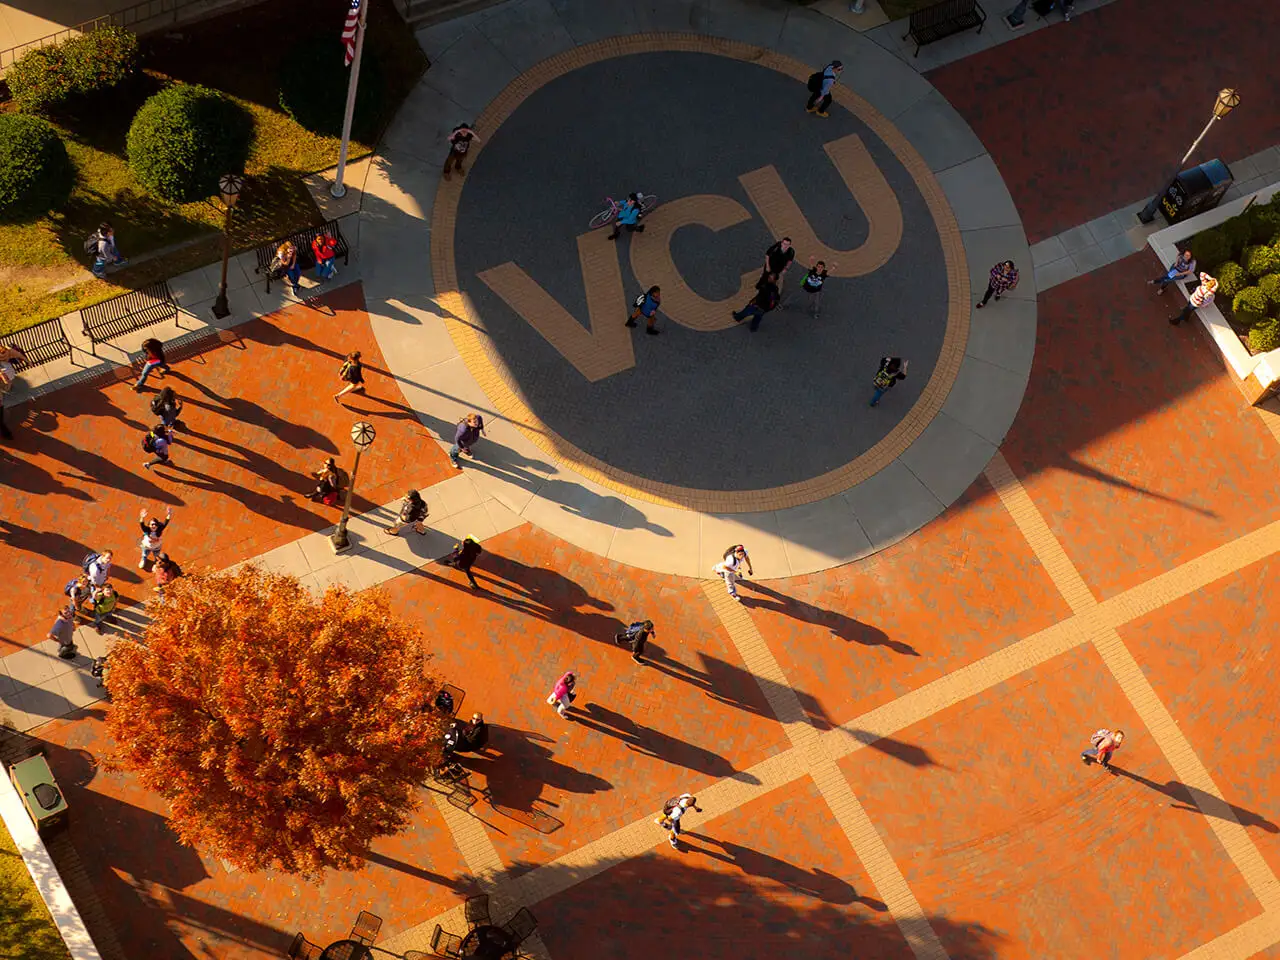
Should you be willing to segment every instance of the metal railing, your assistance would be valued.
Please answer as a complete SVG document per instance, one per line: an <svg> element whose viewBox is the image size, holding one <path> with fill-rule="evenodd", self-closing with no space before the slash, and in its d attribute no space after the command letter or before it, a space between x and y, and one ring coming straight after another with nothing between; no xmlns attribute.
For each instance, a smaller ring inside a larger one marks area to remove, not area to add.
<svg viewBox="0 0 1280 960"><path fill-rule="evenodd" d="M212 11L221 7L234 5L238 0L142 0L121 10L68 27L43 37L0 51L0 75L28 50L50 45L109 26L118 26L130 29L140 34L156 30L178 22L178 13L200 4Z"/></svg>

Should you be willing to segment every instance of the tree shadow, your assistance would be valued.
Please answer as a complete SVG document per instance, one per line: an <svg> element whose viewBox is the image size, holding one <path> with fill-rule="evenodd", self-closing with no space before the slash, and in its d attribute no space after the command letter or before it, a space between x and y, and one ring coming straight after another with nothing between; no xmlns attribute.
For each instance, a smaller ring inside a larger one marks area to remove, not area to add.
<svg viewBox="0 0 1280 960"><path fill-rule="evenodd" d="M1244 827L1257 827L1269 833L1280 833L1280 826L1259 814L1228 803L1224 800L1191 786L1175 781L1159 784L1136 773L1117 766L1113 762L1109 769L1115 774L1139 783L1176 801L1171 807L1178 810L1201 813L1206 816L1229 821L1232 817Z"/></svg>
<svg viewBox="0 0 1280 960"><path fill-rule="evenodd" d="M203 408L213 413L227 416L237 421L263 427L281 441L296 449L316 449L332 455L340 452L338 447L330 438L311 427L282 419L260 404L237 396L224 396L206 386L176 368L169 374L172 378L182 381L193 387L214 403L207 403L188 394L180 397L184 403Z"/></svg>
<svg viewBox="0 0 1280 960"><path fill-rule="evenodd" d="M835 611L823 609L781 593L757 581L747 580L743 584L754 592L742 597L744 606L770 610L829 629L832 635L851 643L856 643L865 646L882 646L904 656L920 656L919 652L909 644L891 639L885 632L876 627ZM753 594L762 594L771 600L765 600Z"/></svg>
<svg viewBox="0 0 1280 960"><path fill-rule="evenodd" d="M845 728L845 732L854 739L868 747L914 767L936 766L946 769L951 769L935 761L927 750L917 745L904 742L888 736L880 736L863 730Z"/></svg>

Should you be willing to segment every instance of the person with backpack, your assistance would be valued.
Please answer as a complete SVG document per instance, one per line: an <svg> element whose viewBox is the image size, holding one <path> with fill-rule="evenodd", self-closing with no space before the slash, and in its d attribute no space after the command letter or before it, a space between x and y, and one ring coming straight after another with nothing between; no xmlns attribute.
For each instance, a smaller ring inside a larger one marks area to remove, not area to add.
<svg viewBox="0 0 1280 960"><path fill-rule="evenodd" d="M1095 732L1090 739L1091 747L1081 752L1081 758L1087 766L1094 761L1110 771L1110 760L1115 751L1123 744L1125 737L1123 730L1112 731L1103 727Z"/></svg>
<svg viewBox="0 0 1280 960"><path fill-rule="evenodd" d="M815 318L819 316L824 285L828 275L827 268L824 261L810 258L810 267L802 281L802 288L809 296L809 314ZM835 269L835 263L831 267Z"/></svg>
<svg viewBox="0 0 1280 960"><path fill-rule="evenodd" d="M150 407L153 414L157 416L167 428L185 427L179 419L183 404L172 387L167 385L151 400Z"/></svg>
<svg viewBox="0 0 1280 960"><path fill-rule="evenodd" d="M142 444L142 451L153 454L153 459L143 464L144 468L150 470L154 465L166 464L170 462L170 451L173 435L172 428L163 423L159 423L150 429L143 439Z"/></svg>
<svg viewBox="0 0 1280 960"><path fill-rule="evenodd" d="M181 575L181 570L177 563L170 558L167 553L160 553L154 564L153 574L155 583L154 592L159 595L159 599L163 600L166 586Z"/></svg>
<svg viewBox="0 0 1280 960"><path fill-rule="evenodd" d="M113 559L113 552L109 550L101 553L90 553L82 561L82 569L93 587L101 587L107 583Z"/></svg>
<svg viewBox="0 0 1280 960"><path fill-rule="evenodd" d="M474 458L472 447L484 432L484 423L481 415L473 412L469 414L456 425L454 441L448 453L451 464L455 469L462 470L458 455L465 453L469 458Z"/></svg>
<svg viewBox="0 0 1280 960"><path fill-rule="evenodd" d="M269 268L269 276L273 279L286 278L289 283L295 296L300 295L300 288L301 267L298 261L298 253L296 247L291 241L287 240L280 244Z"/></svg>
<svg viewBox="0 0 1280 960"><path fill-rule="evenodd" d="M786 271L794 261L796 254L790 237L783 237L766 249L761 279L768 275L772 274L778 287L780 295L783 288Z"/></svg>
<svg viewBox="0 0 1280 960"><path fill-rule="evenodd" d="M638 296L633 303L633 310L625 324L626 327L633 328L637 325L637 320L640 316L644 316L646 320L646 334L656 335L660 332L656 328L656 312L661 303L661 287L656 285L651 287L644 293Z"/></svg>
<svg viewBox="0 0 1280 960"><path fill-rule="evenodd" d="M608 236L608 240L615 240L619 237L621 228L625 226L629 233L643 232L646 226L638 222L643 212L639 192L632 192L628 197L619 211L615 219L613 231Z"/></svg>
<svg viewBox="0 0 1280 960"><path fill-rule="evenodd" d="M142 533L142 537L140 542L141 552L138 568L144 570L148 569L148 564L153 562L161 553L161 540L164 532L172 520L172 507L167 507L164 521L155 518L147 519L147 512L144 507L139 514L139 523Z"/></svg>
<svg viewBox="0 0 1280 960"><path fill-rule="evenodd" d="M656 636L653 621L647 620L632 622L624 632L615 634L615 643L621 646L631 646L633 660L638 663L643 663L641 656L650 637Z"/></svg>
<svg viewBox="0 0 1280 960"><path fill-rule="evenodd" d="M1013 261L1007 260L998 263L993 266L989 274L989 284L982 299L976 304L976 308L981 309L985 307L993 295L997 301L1001 299L1001 295L1015 288L1019 280L1019 273Z"/></svg>
<svg viewBox="0 0 1280 960"><path fill-rule="evenodd" d="M885 392L892 388L897 382L906 378L907 361L897 357L882 357L879 368L873 379L873 395L869 405L872 407L876 406Z"/></svg>
<svg viewBox="0 0 1280 960"><path fill-rule="evenodd" d="M91 602L93 588L87 573L82 573L71 580L64 586L64 595L68 598L67 613L74 619L79 613L82 607L88 606Z"/></svg>
<svg viewBox="0 0 1280 960"><path fill-rule="evenodd" d="M341 405L341 397L347 393L357 391L365 393L365 385L360 351L353 351L347 355L339 370L339 378L346 385L334 395L335 402Z"/></svg>
<svg viewBox="0 0 1280 960"><path fill-rule="evenodd" d="M471 569L479 555L483 552L480 542L475 536L468 535L456 544L450 555L440 561L444 565L453 567L465 573L473 589L479 589L479 585Z"/></svg>
<svg viewBox="0 0 1280 960"><path fill-rule="evenodd" d="M329 456L320 469L313 473L318 482L316 487L310 495L310 500L323 502L326 506L335 506L339 498L341 485L341 476L334 458Z"/></svg>
<svg viewBox="0 0 1280 960"><path fill-rule="evenodd" d="M568 711L575 698L576 676L572 670L565 673L555 684L547 699L547 703L554 706L558 714L564 719L569 720L573 719L568 715Z"/></svg>
<svg viewBox="0 0 1280 960"><path fill-rule="evenodd" d="M336 277L337 271L335 263L337 248L335 240L325 231L321 231L312 241L311 246L315 262L316 276L319 281L326 281Z"/></svg>
<svg viewBox="0 0 1280 960"><path fill-rule="evenodd" d="M121 256L116 245L114 230L111 224L103 222L95 233L86 239L85 248L86 253L90 253L96 258L92 269L93 275L103 280L106 275L106 267L111 266L117 266L127 264L127 260Z"/></svg>
<svg viewBox="0 0 1280 960"><path fill-rule="evenodd" d="M417 489L409 489L404 499L399 514L398 520L385 528L386 532L396 536L405 525L411 525L418 534L425 535L427 531L424 522L430 510Z"/></svg>
<svg viewBox="0 0 1280 960"><path fill-rule="evenodd" d="M456 169L461 177L465 175L463 162L472 142L480 142L480 139L468 123L464 122L454 127L448 138L449 150L443 169L443 177L446 181L451 179L450 171L451 167Z"/></svg>
<svg viewBox="0 0 1280 960"><path fill-rule="evenodd" d="M118 603L118 593L109 583L94 590L91 600L91 610L96 630L101 634L104 623L109 623Z"/></svg>
<svg viewBox="0 0 1280 960"><path fill-rule="evenodd" d="M776 275L766 272L757 282L756 286L757 294L739 311L734 311L732 315L735 321L740 322L748 316L753 317L749 328L751 332L757 331L764 315L777 307L780 300L780 295Z"/></svg>
<svg viewBox="0 0 1280 960"><path fill-rule="evenodd" d="M692 809L698 812L702 812L701 808L697 806L696 796L686 793L677 797L671 798L664 803L661 815L655 822L670 832L669 843L674 848L678 848L679 844L678 839L681 833L681 821L687 810Z"/></svg>
<svg viewBox="0 0 1280 960"><path fill-rule="evenodd" d="M740 600L737 590L737 581L742 578L741 569L744 564L747 568L748 576L753 576L754 572L748 553L742 543L732 546L725 551L721 562L716 564L713 568L713 572L724 579L729 596L735 600Z"/></svg>
<svg viewBox="0 0 1280 960"><path fill-rule="evenodd" d="M832 101L832 89L842 73L844 68L842 62L838 60L833 60L820 71L813 74L809 77L807 84L810 95L805 110L824 118L828 116L828 109Z"/></svg>
<svg viewBox="0 0 1280 960"><path fill-rule="evenodd" d="M141 344L145 357L138 380L134 384L134 390L140 392L153 370L160 369L162 376L168 374L171 368L166 362L163 345L160 340L153 338L148 338Z"/></svg>

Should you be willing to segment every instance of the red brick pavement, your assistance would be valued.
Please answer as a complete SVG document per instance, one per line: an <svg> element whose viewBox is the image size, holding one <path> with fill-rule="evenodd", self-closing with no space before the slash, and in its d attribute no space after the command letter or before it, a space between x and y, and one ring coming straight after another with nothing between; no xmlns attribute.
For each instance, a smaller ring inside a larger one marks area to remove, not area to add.
<svg viewBox="0 0 1280 960"><path fill-rule="evenodd" d="M154 390L135 395L128 382L63 389L10 417L13 424L26 417L13 444L0 446L0 470L7 488L1 525L0 564L18 581L31 585L31 602L10 606L0 633L0 655L43 640L63 587L87 552L111 548L117 553L113 578L129 601L150 594L137 572L138 510L174 507L175 519L165 546L184 568L231 565L334 523L340 511L309 501L312 471L330 454L350 469L349 426L363 416L377 427L380 437L362 463L354 509L364 510L402 495L406 483L435 483L453 471L388 374L368 321L360 286L354 283L323 296L315 305L298 305L234 328L240 339L175 363L168 379L150 378L147 386L171 384L186 403L183 418L190 430L180 434L172 452L173 466L143 470L142 434L155 420L148 407ZM352 348L363 351L369 396L348 395L346 410L331 401L342 357Z"/></svg>
<svg viewBox="0 0 1280 960"><path fill-rule="evenodd" d="M1280 142L1280 60L1274 54L1274 38L1280 34L1280 6L1272 0L1228 0L1173 8L1168 0L1124 0L934 70L928 77L966 119L994 158L1010 189L1031 243L1153 194L1209 118L1216 94L1223 87L1238 88L1242 105L1214 129L1190 164L1219 156L1231 162Z"/></svg>
<svg viewBox="0 0 1280 960"><path fill-rule="evenodd" d="M1131 587L1280 516L1280 493L1274 479L1275 440L1244 401L1197 323L1174 328L1165 322L1173 301L1153 295L1143 281L1153 271L1154 258L1141 253L1047 291L1039 299L1038 341L1031 381L1018 417L1001 449L1083 577L1100 599Z"/></svg>
<svg viewBox="0 0 1280 960"><path fill-rule="evenodd" d="M1144 781L1163 785L1175 777L1094 650L1085 646L901 732L901 739L919 746L932 760L924 765L904 764L888 753L863 749L840 763L926 914L957 922L978 919L1001 938L1000 960L1062 956L1139 960L1177 957L1261 912L1261 908L1198 811L1182 811ZM1126 742L1114 761L1126 774L1113 776L1078 759L1092 732L1103 725L1126 730ZM939 936L952 957L966 956L941 928Z"/></svg>

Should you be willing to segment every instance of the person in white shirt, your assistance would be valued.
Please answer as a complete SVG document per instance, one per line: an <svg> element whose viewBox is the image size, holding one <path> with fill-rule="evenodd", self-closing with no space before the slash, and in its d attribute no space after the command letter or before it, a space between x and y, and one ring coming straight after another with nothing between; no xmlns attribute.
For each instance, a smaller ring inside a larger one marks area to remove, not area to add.
<svg viewBox="0 0 1280 960"><path fill-rule="evenodd" d="M90 564L87 571L91 584L95 587L101 587L105 585L108 579L113 556L112 551L107 551L98 555Z"/></svg>
<svg viewBox="0 0 1280 960"><path fill-rule="evenodd" d="M754 572L747 552L743 544L739 544L730 547L725 552L722 561L713 567L713 572L722 577L725 581L729 596L736 600L740 600L736 585L737 580L742 578L741 567L745 564L748 576L753 576Z"/></svg>
<svg viewBox="0 0 1280 960"><path fill-rule="evenodd" d="M681 821L684 814L691 808L698 812L703 812L697 805L695 796L688 793L667 800L663 807L662 815L656 822L664 828L670 831L669 843L674 848L678 848L678 838L681 832Z"/></svg>

